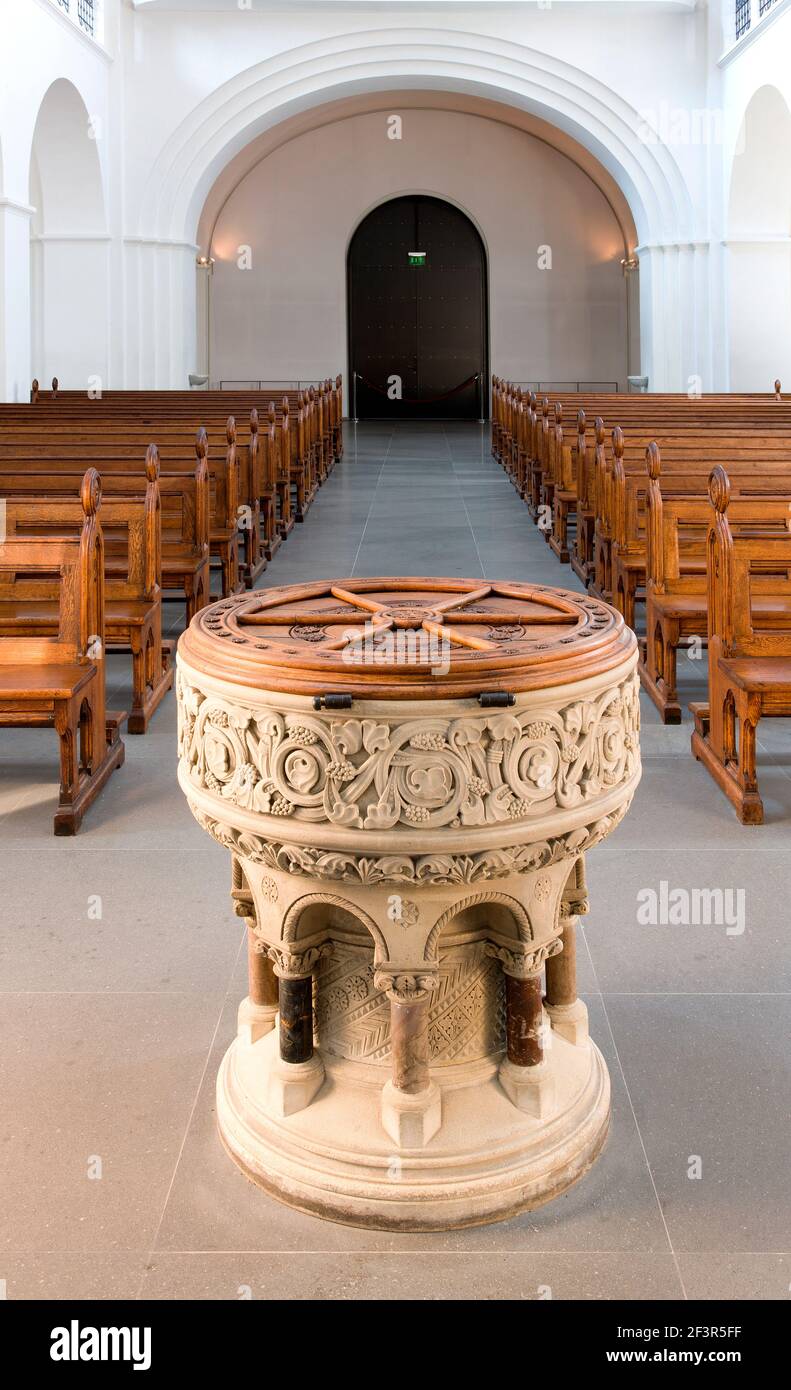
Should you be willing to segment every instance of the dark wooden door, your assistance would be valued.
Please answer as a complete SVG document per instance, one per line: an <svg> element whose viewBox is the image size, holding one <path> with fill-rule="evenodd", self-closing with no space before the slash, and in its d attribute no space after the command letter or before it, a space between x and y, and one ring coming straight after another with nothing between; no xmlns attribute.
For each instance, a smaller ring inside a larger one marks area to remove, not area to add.
<svg viewBox="0 0 791 1390"><path fill-rule="evenodd" d="M349 380L357 373L357 417L362 418L476 418L485 413L488 333L486 255L475 225L456 207L439 199L417 195L392 199L373 210L356 229L348 252ZM410 252L425 252L424 264L411 263ZM354 414L354 394L349 405Z"/></svg>

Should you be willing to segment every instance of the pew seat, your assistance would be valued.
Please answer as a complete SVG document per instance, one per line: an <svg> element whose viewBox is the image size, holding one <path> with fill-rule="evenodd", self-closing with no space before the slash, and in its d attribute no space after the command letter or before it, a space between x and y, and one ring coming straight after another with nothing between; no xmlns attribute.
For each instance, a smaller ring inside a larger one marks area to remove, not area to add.
<svg viewBox="0 0 791 1390"><path fill-rule="evenodd" d="M776 715L791 715L791 708L786 708L791 694L791 654L788 658L778 657L761 658L757 657L720 660L720 669L724 679L746 692L755 692L764 695L776 695L779 708L770 711ZM787 604L784 610L786 622L777 626L788 629L791 619L791 604Z"/></svg>
<svg viewBox="0 0 791 1390"><path fill-rule="evenodd" d="M144 496L111 497L102 501L104 575L103 594L104 641L108 649L119 648L132 653L133 700L128 723L129 733L142 734L174 680L170 644L161 642L161 504L158 453L152 444L146 455L146 488ZM21 633L37 637L50 637L57 633L60 619L60 595L58 577L40 575L35 587L16 584L14 577L0 585L0 638L14 637ZM6 535L35 537L72 532L79 536L84 514L81 501L74 497L40 495L26 498L11 497L5 504Z"/></svg>
<svg viewBox="0 0 791 1390"><path fill-rule="evenodd" d="M659 630L646 638L645 653L639 667L641 684L657 708L664 724L680 724L682 717L682 708L678 697L676 656L679 648L696 637L705 645L708 619L706 593L695 594L672 594L652 597L652 627ZM791 601L786 595L760 595L751 607L753 622L765 630L785 630L791 623ZM655 642L653 661L646 659L649 640ZM731 667L728 663L727 679L731 679ZM732 674L735 685L742 683Z"/></svg>
<svg viewBox="0 0 791 1390"><path fill-rule="evenodd" d="M129 734L144 734L154 713L173 684L173 642L163 641L159 643L159 665L149 637L158 622L157 605L142 601L105 599L105 641L107 650L131 651L133 662L133 698L126 724ZM59 619L58 602L21 602L0 597L0 638L22 635L48 637L57 631Z"/></svg>
<svg viewBox="0 0 791 1390"><path fill-rule="evenodd" d="M93 668L74 662L40 664L32 662L13 665L0 665L0 699L23 702L30 707L53 700L70 700L90 685L93 679ZM15 724L26 725L25 711L21 712L18 720L14 718L12 711L3 711L3 722L8 726Z"/></svg>

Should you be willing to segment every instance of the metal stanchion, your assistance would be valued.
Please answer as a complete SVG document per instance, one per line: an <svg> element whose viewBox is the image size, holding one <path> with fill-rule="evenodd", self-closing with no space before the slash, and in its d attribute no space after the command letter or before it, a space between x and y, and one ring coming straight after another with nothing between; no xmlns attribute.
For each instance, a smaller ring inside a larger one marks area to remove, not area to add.
<svg viewBox="0 0 791 1390"><path fill-rule="evenodd" d="M358 374L355 369L352 374L353 382L353 423L356 427L358 423L357 406L357 380Z"/></svg>
<svg viewBox="0 0 791 1390"><path fill-rule="evenodd" d="M478 386L479 419L478 423L482 425L485 423L484 414L483 389L483 376L481 372L476 375Z"/></svg>

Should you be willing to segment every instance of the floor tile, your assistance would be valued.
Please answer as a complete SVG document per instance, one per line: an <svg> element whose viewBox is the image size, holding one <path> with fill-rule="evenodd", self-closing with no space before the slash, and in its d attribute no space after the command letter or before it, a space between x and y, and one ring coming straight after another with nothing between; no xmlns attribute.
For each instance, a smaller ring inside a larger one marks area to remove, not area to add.
<svg viewBox="0 0 791 1390"><path fill-rule="evenodd" d="M787 1178L788 1117L791 1112L791 1067L787 1043L791 1021L791 995L628 996L606 995L606 1008L643 1143L675 1251L791 1250L791 1214Z"/></svg>
<svg viewBox="0 0 791 1390"><path fill-rule="evenodd" d="M629 1256L628 1266L621 1255L541 1255L504 1249L501 1254L371 1251L254 1255L244 1254L174 1255L157 1252L150 1260L142 1284L141 1297L154 1299L315 1301L320 1300L521 1301L630 1298L667 1300L679 1297L681 1285L670 1255Z"/></svg>
<svg viewBox="0 0 791 1390"><path fill-rule="evenodd" d="M217 994L131 994L0 994L0 1031L4 1039L4 1065L0 1083L0 1107L6 1132L0 1162L3 1208L0 1238L4 1250L30 1253L47 1251L73 1254L151 1248L218 1018Z"/></svg>

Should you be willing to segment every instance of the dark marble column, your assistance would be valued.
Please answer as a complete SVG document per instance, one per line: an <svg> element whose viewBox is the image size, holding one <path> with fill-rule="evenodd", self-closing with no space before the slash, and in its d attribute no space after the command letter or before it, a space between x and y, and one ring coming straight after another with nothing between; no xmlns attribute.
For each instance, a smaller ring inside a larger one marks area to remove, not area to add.
<svg viewBox="0 0 791 1390"><path fill-rule="evenodd" d="M281 1060L290 1063L305 1063L313 1057L313 1026L312 975L291 976L278 972L279 996L279 1044Z"/></svg>

